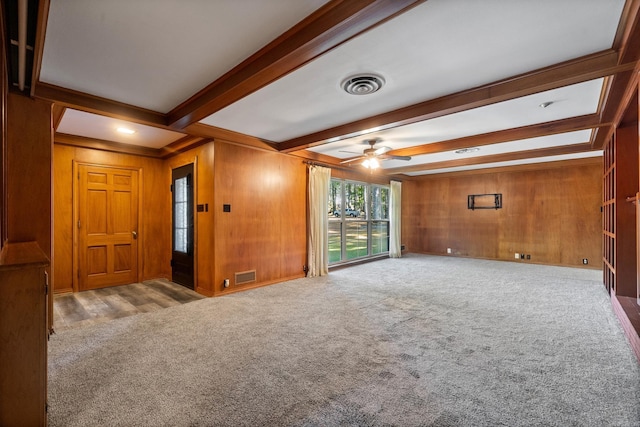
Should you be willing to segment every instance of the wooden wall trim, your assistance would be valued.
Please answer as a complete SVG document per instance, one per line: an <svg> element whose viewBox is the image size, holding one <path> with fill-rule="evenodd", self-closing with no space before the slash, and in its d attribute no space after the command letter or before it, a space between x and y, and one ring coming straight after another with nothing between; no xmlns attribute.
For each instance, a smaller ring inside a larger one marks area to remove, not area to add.
<svg viewBox="0 0 640 427"><path fill-rule="evenodd" d="M201 120L206 117L274 81L345 42L425 0L332 0L326 4L227 73L200 91L168 113L168 123L177 128L182 129Z"/></svg>
<svg viewBox="0 0 640 427"><path fill-rule="evenodd" d="M110 152L128 154L147 157L157 158L161 158L161 151L157 149L128 144L124 144L116 142L60 133L56 133L54 137L54 143L57 144L66 145L81 148L85 148Z"/></svg>
<svg viewBox="0 0 640 427"><path fill-rule="evenodd" d="M331 138L338 138L350 136L364 129L378 128L387 129L431 119L528 95L627 71L634 68L635 63L618 64L618 53L613 50L606 50L601 52L561 63L464 91L409 106L307 135L284 141L278 145L279 150L286 152L295 151L321 144Z"/></svg>
<svg viewBox="0 0 640 427"><path fill-rule="evenodd" d="M637 327L633 323L629 316L633 311L633 306L634 302L629 298L612 295L611 298L611 302L614 312L619 320L624 332L635 355L640 364L640 336Z"/></svg>
<svg viewBox="0 0 640 427"><path fill-rule="evenodd" d="M36 37L34 49L34 55L32 69L31 87L30 94L33 98L35 94L36 83L39 81L44 47L46 30L48 19L50 4L50 0L40 0L38 7L38 15L36 33Z"/></svg>
<svg viewBox="0 0 640 427"><path fill-rule="evenodd" d="M6 171L7 167L6 163L7 159L7 129L8 113L7 115L8 77L5 33L5 16L4 7L0 7L0 104L0 250L2 249L7 238L7 220L8 216L7 207L7 176Z"/></svg>
<svg viewBox="0 0 640 427"><path fill-rule="evenodd" d="M167 159L212 141L211 139L194 136L186 136L160 149L151 148L116 142L67 134L56 132L54 139L54 144L65 145L80 148L84 148L109 152L161 159ZM56 110L54 107L54 114Z"/></svg>

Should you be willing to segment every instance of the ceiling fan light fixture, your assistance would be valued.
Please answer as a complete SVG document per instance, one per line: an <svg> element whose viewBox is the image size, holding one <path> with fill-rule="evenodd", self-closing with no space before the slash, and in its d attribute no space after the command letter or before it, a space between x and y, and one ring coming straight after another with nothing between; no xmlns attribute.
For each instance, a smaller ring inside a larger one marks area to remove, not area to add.
<svg viewBox="0 0 640 427"><path fill-rule="evenodd" d="M377 158L373 157L372 158L366 159L362 162L362 164L365 168L372 169L377 169L380 165L380 164Z"/></svg>
<svg viewBox="0 0 640 427"><path fill-rule="evenodd" d="M346 93L354 95L366 95L374 93L381 89L385 83L385 79L380 76L372 74L360 74L349 77L342 82L341 86Z"/></svg>

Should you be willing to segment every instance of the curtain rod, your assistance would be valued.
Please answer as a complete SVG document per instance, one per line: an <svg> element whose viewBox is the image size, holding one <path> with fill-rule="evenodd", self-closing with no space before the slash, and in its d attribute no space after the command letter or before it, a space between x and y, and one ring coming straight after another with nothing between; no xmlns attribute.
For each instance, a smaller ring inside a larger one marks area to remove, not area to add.
<svg viewBox="0 0 640 427"><path fill-rule="evenodd" d="M321 166L326 167L354 171L349 166L345 166L332 164L313 161L305 160L303 160L303 163L312 166Z"/></svg>
<svg viewBox="0 0 640 427"><path fill-rule="evenodd" d="M338 169L351 171L357 173L361 173L348 166L335 165L333 164L319 162L306 160L301 161L310 166L320 166ZM402 179L391 175L385 175L387 174L382 175L376 174L376 176L381 177L385 177L391 180L402 182Z"/></svg>

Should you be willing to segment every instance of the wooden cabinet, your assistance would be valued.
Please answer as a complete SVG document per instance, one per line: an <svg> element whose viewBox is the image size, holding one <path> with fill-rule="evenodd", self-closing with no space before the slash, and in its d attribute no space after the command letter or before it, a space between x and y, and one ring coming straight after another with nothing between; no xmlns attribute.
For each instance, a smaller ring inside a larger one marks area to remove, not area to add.
<svg viewBox="0 0 640 427"><path fill-rule="evenodd" d="M0 254L0 426L46 426L47 368L47 300L48 299L46 269L50 262L35 241L27 243L6 243Z"/></svg>

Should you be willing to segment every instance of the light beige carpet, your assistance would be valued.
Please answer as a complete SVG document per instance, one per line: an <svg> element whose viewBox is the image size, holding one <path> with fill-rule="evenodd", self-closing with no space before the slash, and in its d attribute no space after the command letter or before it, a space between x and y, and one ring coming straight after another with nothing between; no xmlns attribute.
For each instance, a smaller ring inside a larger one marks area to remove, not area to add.
<svg viewBox="0 0 640 427"><path fill-rule="evenodd" d="M598 271L446 257L410 256L400 259L388 259L333 272L327 277L297 280L216 299L209 299L53 335L50 345L49 422L51 426L555 426L640 426L640 369L614 315Z"/></svg>

